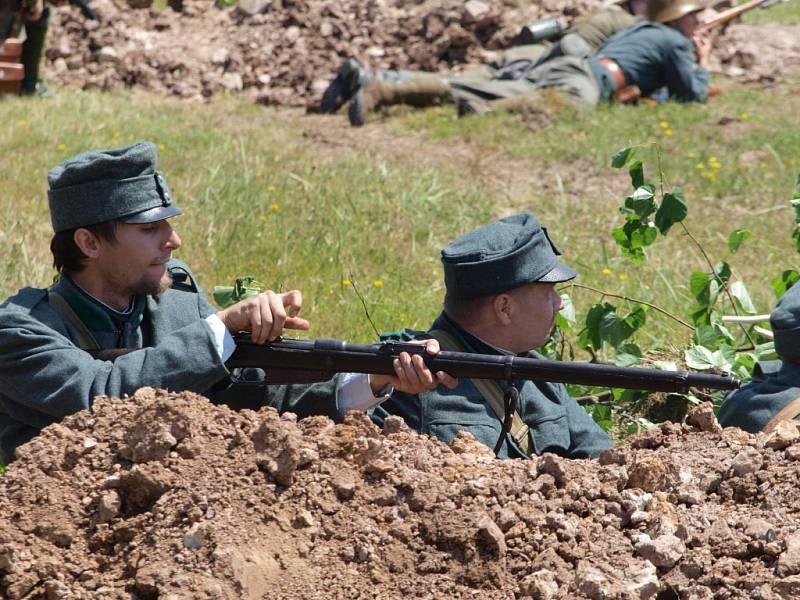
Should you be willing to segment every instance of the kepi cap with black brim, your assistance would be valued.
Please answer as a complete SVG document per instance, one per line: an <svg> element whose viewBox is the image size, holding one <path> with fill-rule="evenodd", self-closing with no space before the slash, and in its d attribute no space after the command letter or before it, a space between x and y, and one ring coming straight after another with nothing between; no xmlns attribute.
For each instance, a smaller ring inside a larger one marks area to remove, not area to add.
<svg viewBox="0 0 800 600"><path fill-rule="evenodd" d="M576 272L558 260L560 253L536 217L530 213L521 213L501 219L463 235L444 248L441 253L447 294L453 298L467 299L496 294L530 283L556 283L568 281L576 277Z"/></svg>
<svg viewBox="0 0 800 600"><path fill-rule="evenodd" d="M48 198L52 225L56 233L113 220L118 220L125 223L149 223L183 214L173 203L172 195L162 174L155 170L157 158L156 145L150 142L138 142L131 145L114 149L88 151L66 160L55 167L48 174L49 187Z"/></svg>

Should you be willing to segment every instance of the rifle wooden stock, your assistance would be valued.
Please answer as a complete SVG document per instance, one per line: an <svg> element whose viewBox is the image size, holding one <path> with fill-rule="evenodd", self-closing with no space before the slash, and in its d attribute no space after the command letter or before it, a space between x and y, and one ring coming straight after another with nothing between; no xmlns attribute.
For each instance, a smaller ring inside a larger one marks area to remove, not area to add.
<svg viewBox="0 0 800 600"><path fill-rule="evenodd" d="M765 8L775 3L775 0L750 0L740 5L731 8L720 13L713 19L707 22L700 24L695 30L696 33L704 33L710 31L715 28L723 25L749 11L756 8Z"/></svg>
<svg viewBox="0 0 800 600"><path fill-rule="evenodd" d="M227 363L228 368L255 367L265 369L268 383L277 384L323 381L340 372L394 374L393 361L402 351L423 356L426 364L433 372L442 371L459 378L506 380L522 379L617 388L686 393L690 387L727 390L739 388L739 381L733 377L684 371L668 371L579 362L564 362L505 355L487 355L470 353L442 351L432 358L421 345L390 341L367 345L352 344L341 340L320 339L311 341L285 339L259 346L243 335L236 337L237 348Z"/></svg>

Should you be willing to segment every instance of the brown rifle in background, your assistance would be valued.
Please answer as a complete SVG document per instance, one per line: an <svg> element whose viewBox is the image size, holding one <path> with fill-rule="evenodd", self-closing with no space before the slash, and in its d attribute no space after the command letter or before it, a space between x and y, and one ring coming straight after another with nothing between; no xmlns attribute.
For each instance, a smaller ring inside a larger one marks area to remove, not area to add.
<svg viewBox="0 0 800 600"><path fill-rule="evenodd" d="M728 23L734 19L751 10L757 8L765 9L775 4L787 1L788 0L748 0L747 2L718 13L714 18L698 26L695 31L697 33L704 33Z"/></svg>

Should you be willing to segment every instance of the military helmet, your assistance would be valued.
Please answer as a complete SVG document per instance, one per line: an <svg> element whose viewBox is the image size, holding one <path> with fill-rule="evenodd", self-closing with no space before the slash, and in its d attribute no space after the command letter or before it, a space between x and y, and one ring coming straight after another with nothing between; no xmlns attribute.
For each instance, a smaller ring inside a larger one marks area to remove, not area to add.
<svg viewBox="0 0 800 600"><path fill-rule="evenodd" d="M647 13L647 19L654 22L663 23L674 21L690 13L697 12L706 8L706 4L701 0L648 0Z"/></svg>

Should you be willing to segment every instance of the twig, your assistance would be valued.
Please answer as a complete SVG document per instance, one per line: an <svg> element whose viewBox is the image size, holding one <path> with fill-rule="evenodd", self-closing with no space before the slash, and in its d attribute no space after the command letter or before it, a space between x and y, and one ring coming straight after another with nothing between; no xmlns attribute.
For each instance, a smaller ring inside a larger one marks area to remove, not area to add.
<svg viewBox="0 0 800 600"><path fill-rule="evenodd" d="M651 303L626 296L605 291L583 284L569 282L568 286L589 290L604 296L614 297L631 302L647 306L659 312L681 324L692 331L694 331L694 326L669 312Z"/></svg>
<svg viewBox="0 0 800 600"><path fill-rule="evenodd" d="M355 293L361 302L364 310L365 315L372 328L375 333L376 337L380 338L380 333L373 321L371 317L365 300L358 290L356 285L354 276L353 276L352 271L349 275L349 279L352 287Z"/></svg>
<svg viewBox="0 0 800 600"><path fill-rule="evenodd" d="M735 302L728 288L727 283L723 282L715 270L711 260L700 243L691 233L683 222L680 222L680 224L686 234L698 248L709 267L711 273L719 283L730 302L733 310L736 316L740 316ZM755 343L744 325L740 324L741 328L749 342L755 347Z"/></svg>

